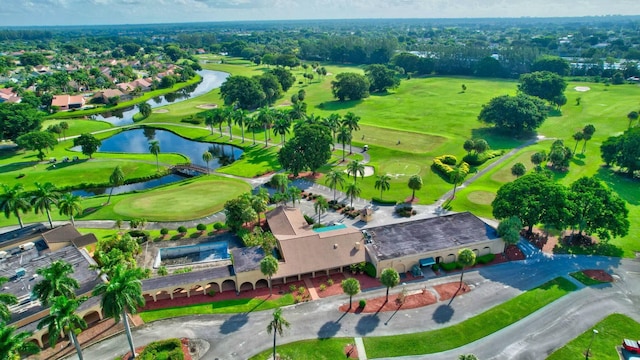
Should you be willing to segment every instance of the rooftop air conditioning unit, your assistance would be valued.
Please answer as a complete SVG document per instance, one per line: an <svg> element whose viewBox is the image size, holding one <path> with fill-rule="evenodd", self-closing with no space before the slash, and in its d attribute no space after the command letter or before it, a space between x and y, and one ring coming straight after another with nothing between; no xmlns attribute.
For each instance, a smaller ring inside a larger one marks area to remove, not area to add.
<svg viewBox="0 0 640 360"><path fill-rule="evenodd" d="M5 251L0 251L0 259L4 259L8 257L9 257L9 253Z"/></svg>
<svg viewBox="0 0 640 360"><path fill-rule="evenodd" d="M35 247L35 244L32 242L28 242L19 246L21 250L25 251L28 250L29 250Z"/></svg>

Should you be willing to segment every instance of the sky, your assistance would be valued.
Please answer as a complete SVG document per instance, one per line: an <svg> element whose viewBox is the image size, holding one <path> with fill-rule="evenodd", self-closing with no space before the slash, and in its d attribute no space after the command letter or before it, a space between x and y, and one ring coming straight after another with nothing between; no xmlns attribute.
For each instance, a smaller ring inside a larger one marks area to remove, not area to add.
<svg viewBox="0 0 640 360"><path fill-rule="evenodd" d="M639 0L415 0L1 0L0 5L0 26L80 25L129 24L254 20L335 19L368 18L473 18L496 17L544 17L622 15L640 15Z"/></svg>

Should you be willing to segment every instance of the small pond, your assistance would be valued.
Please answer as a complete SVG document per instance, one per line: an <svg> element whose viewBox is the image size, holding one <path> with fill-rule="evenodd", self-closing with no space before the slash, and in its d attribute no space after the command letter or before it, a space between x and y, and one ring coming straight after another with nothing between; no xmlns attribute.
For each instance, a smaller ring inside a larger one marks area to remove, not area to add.
<svg viewBox="0 0 640 360"><path fill-rule="evenodd" d="M172 103L176 103L187 99L205 94L216 88L220 87L229 75L228 73L210 70L202 70L197 73L202 77L202 81L196 84L184 88L175 92L156 97L147 101L153 108L163 106ZM138 112L137 107L132 106L114 111L92 116L93 119L105 121L117 126L129 124L133 124L133 116Z"/></svg>
<svg viewBox="0 0 640 360"><path fill-rule="evenodd" d="M227 165L240 158L244 150L231 145L206 143L190 140L179 136L169 131L145 127L141 129L126 130L104 140L97 152L145 153L143 154L149 154L149 145L151 141L159 141L160 153L179 153L189 158L191 163L200 166L206 167L206 163L202 159L202 154L206 151L211 152L214 158L208 165L211 170ZM74 147L73 150L79 151L79 148Z"/></svg>
<svg viewBox="0 0 640 360"><path fill-rule="evenodd" d="M135 191L140 190L144 190L180 181L186 179L187 177L177 174L170 174L162 177L142 182L114 187L112 193L113 195ZM72 191L72 194L84 197L88 197L105 194L109 194L112 188L110 187L104 187L100 188L90 188Z"/></svg>

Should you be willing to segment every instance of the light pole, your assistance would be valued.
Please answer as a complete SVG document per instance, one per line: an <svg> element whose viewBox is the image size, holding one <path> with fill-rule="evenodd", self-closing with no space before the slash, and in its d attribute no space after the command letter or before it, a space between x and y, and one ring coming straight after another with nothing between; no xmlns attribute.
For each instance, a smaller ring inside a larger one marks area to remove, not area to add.
<svg viewBox="0 0 640 360"><path fill-rule="evenodd" d="M590 350L594 340L596 334L598 334L598 331L595 329L593 329L592 332L592 337L586 352L585 355L585 360L588 360L589 358Z"/></svg>

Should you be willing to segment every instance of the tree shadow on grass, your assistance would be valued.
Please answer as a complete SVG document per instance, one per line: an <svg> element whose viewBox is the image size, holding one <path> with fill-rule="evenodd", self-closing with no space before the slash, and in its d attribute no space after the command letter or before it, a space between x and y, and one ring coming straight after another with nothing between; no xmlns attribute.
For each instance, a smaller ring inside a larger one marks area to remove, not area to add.
<svg viewBox="0 0 640 360"><path fill-rule="evenodd" d="M321 103L316 106L316 108L328 111L335 111L349 109L353 108L363 102L363 100L347 100L343 101L335 100L333 101L326 101Z"/></svg>
<svg viewBox="0 0 640 360"><path fill-rule="evenodd" d="M228 318L220 327L220 333L225 334L229 334L237 331L245 325L248 321L248 315L245 313L238 313Z"/></svg>
<svg viewBox="0 0 640 360"><path fill-rule="evenodd" d="M454 310L450 305L445 305L443 304L438 307L434 313L432 317L435 322L439 324L443 324L449 322L451 319L455 311Z"/></svg>
<svg viewBox="0 0 640 360"><path fill-rule="evenodd" d="M356 331L358 334L363 336L371 332L377 328L380 322L380 320L378 316L374 314L368 315L361 317L356 326Z"/></svg>

